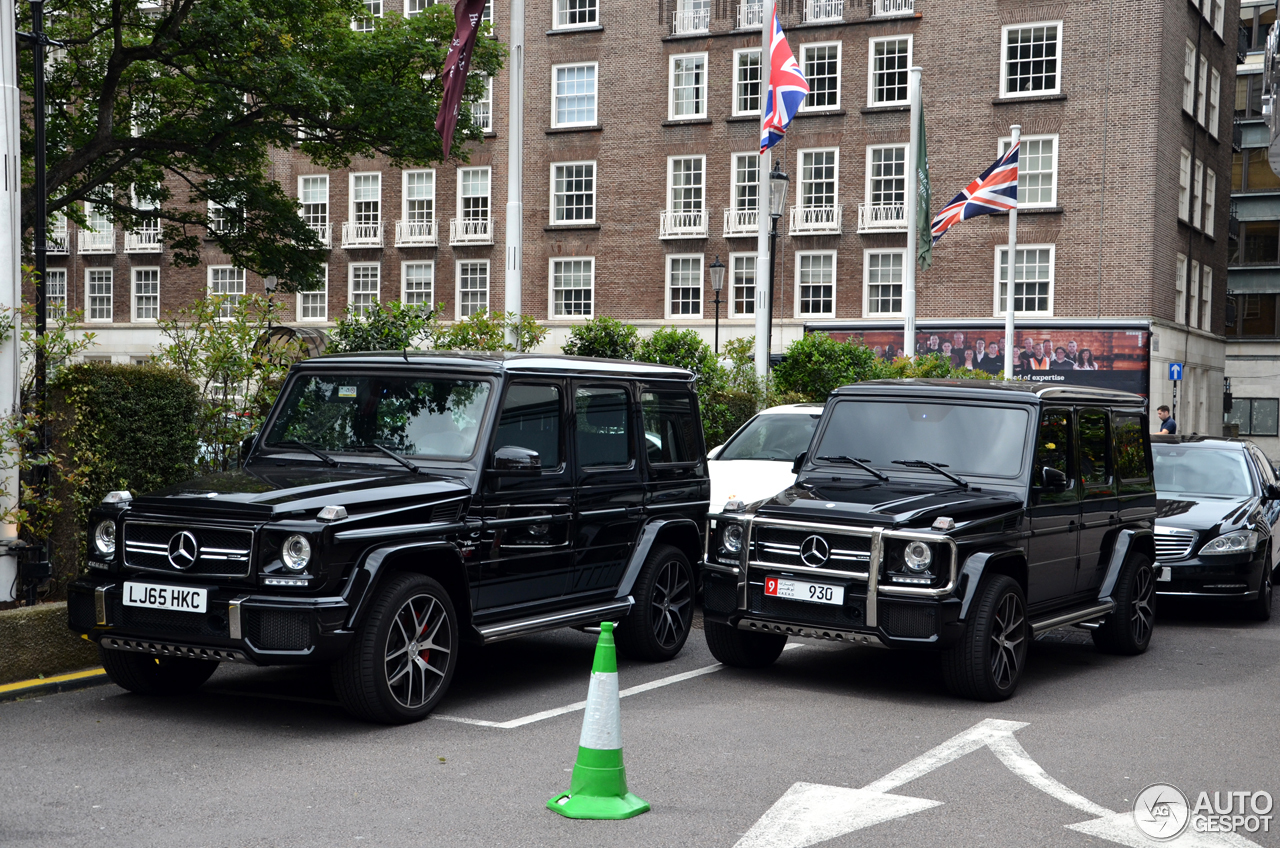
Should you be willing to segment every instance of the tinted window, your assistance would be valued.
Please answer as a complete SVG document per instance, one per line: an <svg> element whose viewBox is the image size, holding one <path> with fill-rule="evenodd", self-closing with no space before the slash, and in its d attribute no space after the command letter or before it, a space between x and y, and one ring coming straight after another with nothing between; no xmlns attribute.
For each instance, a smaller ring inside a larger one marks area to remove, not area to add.
<svg viewBox="0 0 1280 848"><path fill-rule="evenodd" d="M1176 445L1154 444L1153 449L1156 486L1160 493L1181 493L1228 497L1246 497L1253 494L1253 483L1242 450L1224 450Z"/></svg>
<svg viewBox="0 0 1280 848"><path fill-rule="evenodd" d="M627 393L623 388L578 388L575 394L576 416L576 441L578 461L581 467L625 466L631 461L630 446L630 432Z"/></svg>
<svg viewBox="0 0 1280 848"><path fill-rule="evenodd" d="M1118 476L1123 480L1137 480L1145 483L1149 478L1147 463L1144 418L1139 415L1114 415L1116 454L1115 461Z"/></svg>
<svg viewBox="0 0 1280 848"><path fill-rule="evenodd" d="M1036 458L1032 478L1032 486L1045 487L1044 469L1051 468L1065 474L1068 488L1066 492L1057 492L1047 489L1039 496L1042 502L1074 498L1073 487L1073 470L1071 466L1071 418L1069 410L1049 408L1042 411L1037 441Z"/></svg>
<svg viewBox="0 0 1280 848"><path fill-rule="evenodd" d="M1106 484L1110 479L1109 464L1109 450L1108 415L1104 410L1086 409L1079 413L1078 421L1080 446L1080 462L1082 482L1087 485Z"/></svg>
<svg viewBox="0 0 1280 848"><path fill-rule="evenodd" d="M542 469L554 468L560 465L560 389L550 385L524 385L516 384L509 387L504 402L494 443L495 448L512 446L537 451Z"/></svg>
<svg viewBox="0 0 1280 848"><path fill-rule="evenodd" d="M689 393L657 391L642 393L642 407L647 451L650 462L654 464L697 461L699 452L698 419Z"/></svg>
<svg viewBox="0 0 1280 848"><path fill-rule="evenodd" d="M734 437L726 445L716 460L772 460L792 462L797 455L807 450L820 416L820 410L810 414L792 414L786 413L762 414L755 417Z"/></svg>

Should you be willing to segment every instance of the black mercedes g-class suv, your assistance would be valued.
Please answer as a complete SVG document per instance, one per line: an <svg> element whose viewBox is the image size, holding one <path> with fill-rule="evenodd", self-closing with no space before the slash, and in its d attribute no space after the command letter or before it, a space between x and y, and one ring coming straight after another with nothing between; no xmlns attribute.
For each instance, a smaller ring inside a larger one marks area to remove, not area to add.
<svg viewBox="0 0 1280 848"><path fill-rule="evenodd" d="M790 635L855 644L940 650L946 684L955 695L998 701L1013 695L1022 672L1030 639L1046 630L1071 625L1089 628L1099 648L1124 655L1144 652L1154 624L1155 495L1145 401L1141 396L1109 390L1013 382L908 380L869 382L837 389L828 401L808 452L796 459L797 483L770 499L750 505L732 502L710 519L705 565L705 636L715 658L734 666L759 667L774 662Z"/></svg>
<svg viewBox="0 0 1280 848"><path fill-rule="evenodd" d="M693 614L694 581L709 495L705 448L691 374L678 368L538 354L395 353L326 356L295 365L259 435L246 444L243 468L135 498L115 492L90 514L88 573L69 588L69 625L98 643L103 664L114 683L136 692L160 694L194 689L223 661L259 664L331 664L338 699L355 715L390 724L426 717L449 687L462 641L485 643L549 629L620 620L616 644L625 655L659 661L676 656L687 638Z"/></svg>

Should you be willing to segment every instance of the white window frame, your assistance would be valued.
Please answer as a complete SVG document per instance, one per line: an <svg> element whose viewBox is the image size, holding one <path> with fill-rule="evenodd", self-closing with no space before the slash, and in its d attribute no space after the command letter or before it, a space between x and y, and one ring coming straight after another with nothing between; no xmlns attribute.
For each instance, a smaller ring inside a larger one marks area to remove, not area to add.
<svg viewBox="0 0 1280 848"><path fill-rule="evenodd" d="M1213 268L1206 264L1202 266L1201 299L1200 318L1201 328L1212 333L1212 302Z"/></svg>
<svg viewBox="0 0 1280 848"><path fill-rule="evenodd" d="M599 121L600 94L599 77L599 62L576 62L553 65L551 69L551 124L552 128L577 127L589 127L598 125ZM594 90L592 95L593 101L592 118L588 121L567 121L561 122L558 118L558 73L563 70L588 67L592 69Z"/></svg>
<svg viewBox="0 0 1280 848"><path fill-rule="evenodd" d="M873 38L869 40L868 53L868 70L867 107L905 105L909 103L909 96L900 100L876 100L877 79L878 73L876 69L876 48L877 44L907 40L907 68L911 67L914 56L914 39L910 33L886 37Z"/></svg>
<svg viewBox="0 0 1280 848"><path fill-rule="evenodd" d="M358 32L370 32L374 30L375 26L374 20L383 18L386 10L387 0L363 0L362 4L368 13L371 5L376 4L377 8L377 12L373 14L366 14L355 17L351 23L351 29Z"/></svg>
<svg viewBox="0 0 1280 848"><path fill-rule="evenodd" d="M1033 244L1018 243L1016 249L1020 251L1039 250L1048 249L1049 253L1048 306L1047 310L1024 311L1015 311L1015 317L1050 316L1054 315L1054 307L1056 272L1056 245L1051 243ZM994 316L1003 318L1006 314L1006 299L1001 297L1000 284L1001 252L1008 251L1009 245L1005 243L996 245L994 251ZM1012 256L1010 264L1009 285L1016 284L1016 256Z"/></svg>
<svg viewBox="0 0 1280 848"><path fill-rule="evenodd" d="M494 217L492 171L491 166L462 166L457 169L456 190L456 203L457 217L459 221L468 220L481 220L477 218L468 218L464 217L463 194L463 187L464 183L463 172L483 170L487 172L487 193L483 196L487 198L487 219L492 223ZM478 198L483 195L473 195Z"/></svg>
<svg viewBox="0 0 1280 848"><path fill-rule="evenodd" d="M729 254L730 261L726 270L726 285L729 292L727 317L736 318L754 317L754 306L759 283L759 269L758 254L754 252L733 252ZM752 281L752 296L749 301L752 305L752 311L740 311L736 309L737 298L736 293L737 283L736 279L737 271L737 263L739 259L752 259L757 267L751 270Z"/></svg>
<svg viewBox="0 0 1280 848"><path fill-rule="evenodd" d="M595 291L595 280L596 260L595 256L565 256L550 257L548 265L548 318L552 320L565 321L589 320L594 318L596 302ZM570 262L589 262L589 284L587 288L590 308L587 312L576 314L563 314L558 311L556 278L556 268L557 264Z"/></svg>
<svg viewBox="0 0 1280 848"><path fill-rule="evenodd" d="M431 0L405 0L404 9L404 18L411 19L424 12L433 4Z"/></svg>
<svg viewBox="0 0 1280 848"><path fill-rule="evenodd" d="M67 284L69 275L67 268L63 267L46 268L45 285L45 291L47 318L56 319L66 316L68 312L68 295ZM54 287L60 285L61 290L60 294L55 293ZM54 278L60 276L60 281Z"/></svg>
<svg viewBox="0 0 1280 848"><path fill-rule="evenodd" d="M905 276L906 251L901 249L868 248L863 250L863 283L862 314L863 318L882 318L903 317L905 306L905 287L900 301L904 304L904 308L897 311L877 312L871 312L870 281L871 259L872 255L899 255L903 261L903 272Z"/></svg>
<svg viewBox="0 0 1280 848"><path fill-rule="evenodd" d="M550 198L549 204L550 226L582 226L595 224L597 220L599 195L598 188L598 166L596 160L578 160L550 163L550 178L549 182ZM557 169L571 166L591 166L591 217L587 219L573 219L557 220Z"/></svg>
<svg viewBox="0 0 1280 848"><path fill-rule="evenodd" d="M1216 213L1216 173L1211 169L1206 169L1204 196L1204 207L1203 232L1208 236L1214 236L1215 225L1214 220Z"/></svg>
<svg viewBox="0 0 1280 848"><path fill-rule="evenodd" d="M1186 325L1186 298L1187 258L1184 254L1176 253L1174 286L1175 292L1175 309L1174 320L1175 324Z"/></svg>
<svg viewBox="0 0 1280 848"><path fill-rule="evenodd" d="M840 147L816 147L814 148L804 148L797 151L795 189L794 201L796 208L804 209L817 208L838 208L840 204ZM803 165L805 154L834 153L834 195L830 206L822 206L812 207L804 205L804 169Z"/></svg>
<svg viewBox="0 0 1280 848"><path fill-rule="evenodd" d="M381 303L381 289L383 281L380 262L350 262L348 266L347 314L352 316L357 315L362 315L363 311L355 312L355 297L356 293L354 289L355 277L355 269L375 268L377 272L377 286L373 292L359 292L361 296L373 295L373 303Z"/></svg>
<svg viewBox="0 0 1280 848"><path fill-rule="evenodd" d="M1019 209L1042 208L1052 208L1057 206L1057 191L1059 179L1059 157L1060 145L1059 134L1023 135L1020 139L1021 147L1019 157L1019 191L1023 186L1023 178L1029 175L1024 172L1023 165L1026 161L1024 155L1029 142L1036 141L1053 140L1053 162L1051 171L1052 179L1051 197L1049 201L1026 202L1019 196L1018 203ZM1012 144L1012 136L999 139L997 156L1002 156L1006 153Z"/></svg>
<svg viewBox="0 0 1280 848"><path fill-rule="evenodd" d="M485 266L485 295L483 305L470 314L484 310L487 314L490 308L493 282L492 277L492 263L487 259L460 259L455 261L455 320L461 321L468 317L462 314L462 291L461 287L462 277L461 270L462 266L472 264Z"/></svg>
<svg viewBox="0 0 1280 848"><path fill-rule="evenodd" d="M322 289L314 291L298 292L295 315L298 322L324 322L328 320L329 269L329 263L322 263L321 274L324 284ZM313 316L309 317L305 315L306 297L319 295L323 314L318 317Z"/></svg>
<svg viewBox="0 0 1280 848"><path fill-rule="evenodd" d="M160 315L160 268L156 266L131 266L130 271L130 296L131 320L135 323L157 323ZM139 281L138 276L139 272L154 272L156 290L154 294L139 295L138 288ZM156 300L155 309L156 313L155 317L140 317L139 312L139 300L141 296L150 297L154 296Z"/></svg>
<svg viewBox="0 0 1280 848"><path fill-rule="evenodd" d="M814 96L812 92L802 101L799 112L826 112L840 109L842 104L842 69L843 47L841 42L837 41L832 42L828 41L803 44L799 45L798 65L808 82L809 78L805 72L808 51L812 49L836 47L836 70L835 77L836 83L834 104L814 105L808 105L808 100Z"/></svg>
<svg viewBox="0 0 1280 848"><path fill-rule="evenodd" d="M407 169L402 171L401 210L401 221L410 222L408 205L411 201L430 200L430 214L427 219L428 222L434 222L438 220L436 197L437 182L435 169ZM408 188L410 175L425 174L430 175L431 192L429 198L410 198ZM413 223L424 223L419 221L413 221Z"/></svg>
<svg viewBox="0 0 1280 848"><path fill-rule="evenodd" d="M1201 126L1205 126L1206 115L1208 76L1209 65L1207 56L1201 54L1199 58L1198 71L1196 86L1196 111L1195 116L1196 120Z"/></svg>
<svg viewBox="0 0 1280 848"><path fill-rule="evenodd" d="M706 156L702 154L668 156L666 198L665 207L668 212L676 213L673 202L673 178L674 174L673 163L679 160L689 160L694 159L701 160L702 165L701 200L700 210L705 217L707 213L707 203L708 177L706 163ZM683 214L688 210L678 210Z"/></svg>
<svg viewBox="0 0 1280 848"><path fill-rule="evenodd" d="M1063 63L1063 36L1064 22L1060 20L1046 20L1024 23L1002 26L1001 37L1000 68L1000 82L999 95L1002 99L1052 96L1060 94L1062 89ZM1008 54L1009 32L1047 26L1056 26L1057 37L1056 42L1056 55L1055 86L1051 89L1043 89L1024 92L1014 92L1008 90Z"/></svg>
<svg viewBox="0 0 1280 848"><path fill-rule="evenodd" d="M486 134L495 134L494 79L491 75L482 74L485 85L485 91L480 97L469 101L473 122L479 128ZM477 114L477 107L482 105L487 108L487 120L480 120Z"/></svg>
<svg viewBox="0 0 1280 848"><path fill-rule="evenodd" d="M1204 163L1196 158L1194 165L1193 185L1191 202L1192 206L1191 210L1192 218L1191 223L1194 228L1200 229L1202 225L1202 213L1204 178Z"/></svg>
<svg viewBox="0 0 1280 848"><path fill-rule="evenodd" d="M410 266L426 266L429 270L429 292L424 303L430 309L434 308L436 291L435 286L436 280L435 267L436 263L430 260L401 261L401 289L400 300L402 304L410 305L408 297L409 293L407 285Z"/></svg>
<svg viewBox="0 0 1280 848"><path fill-rule="evenodd" d="M1216 139L1219 137L1221 89L1221 72L1215 67L1210 74L1209 104L1207 122L1207 128L1211 136Z"/></svg>
<svg viewBox="0 0 1280 848"><path fill-rule="evenodd" d="M761 111L760 106L753 110L744 110L740 108L740 88L745 84L740 75L742 68L740 64L740 57L747 54L751 54L759 58L762 52L759 47L735 49L733 53L733 79L732 116L749 116L760 115ZM759 104L763 104L765 97L762 79L758 78L756 82L758 89L757 99ZM762 64L756 66L762 78L763 73Z"/></svg>
<svg viewBox="0 0 1280 848"><path fill-rule="evenodd" d="M1191 273L1189 291L1189 303L1190 309L1189 326L1197 330L1200 326L1200 305L1201 301L1200 294L1201 289L1200 280L1200 274L1201 266L1199 261L1191 259Z"/></svg>
<svg viewBox="0 0 1280 848"><path fill-rule="evenodd" d="M382 174L379 170L371 172L353 172L349 174L348 209L348 221L353 224L357 224L355 191L356 179L362 177L376 176L378 189L378 217L376 222L360 222L359 226L370 226L383 223L385 219L382 200L383 188Z"/></svg>
<svg viewBox="0 0 1280 848"><path fill-rule="evenodd" d="M739 182L737 178L739 173L739 160L744 157L756 157L756 179L755 211L759 211L761 198L760 171L760 156L757 151L731 153L730 166L730 197L729 208L734 211L752 211L745 206L740 209L738 205L739 195L739 189L753 183Z"/></svg>
<svg viewBox="0 0 1280 848"><path fill-rule="evenodd" d="M110 266L91 266L84 269L84 321L91 323L114 323L114 268ZM106 296L106 317L93 317L92 297L104 297L104 295L91 295L89 288L91 275L104 272L108 275L109 288Z"/></svg>
<svg viewBox="0 0 1280 848"><path fill-rule="evenodd" d="M247 276L245 270L233 265L208 265L206 279L206 297L230 295L234 300L224 302L219 311L219 320L229 320L231 316L231 311L239 299L247 295ZM215 273L229 268L233 274L238 271L241 287L241 292L214 292L213 286Z"/></svg>
<svg viewBox="0 0 1280 848"><path fill-rule="evenodd" d="M707 119L708 109L709 54L705 52L695 52L693 53L676 54L669 57L668 90L668 120L675 121L686 121ZM676 99L675 68L677 60L701 58L702 62L702 74L700 111L692 114L677 115L675 111Z"/></svg>
<svg viewBox="0 0 1280 848"><path fill-rule="evenodd" d="M593 13L592 20L586 23L564 24L560 23L562 5L568 6L566 0L554 0L552 14L552 30L572 30L588 28L596 28L600 26L600 0L591 0ZM567 9L565 10L567 18Z"/></svg>
<svg viewBox="0 0 1280 848"><path fill-rule="evenodd" d="M1225 0L1210 0L1210 7L1212 11L1212 24L1214 32L1221 38L1224 37L1224 32Z"/></svg>
<svg viewBox="0 0 1280 848"><path fill-rule="evenodd" d="M1178 219L1190 223L1191 181L1192 158L1188 149L1182 148L1180 154Z"/></svg>
<svg viewBox="0 0 1280 848"><path fill-rule="evenodd" d="M686 253L684 254L668 254L665 258L664 292L665 316L667 320L701 320L705 310L706 301L705 294L705 281L706 265L704 253ZM672 265L674 261L684 259L697 259L699 266L698 282L699 298L699 311L695 314L674 314L672 308Z"/></svg>
<svg viewBox="0 0 1280 848"><path fill-rule="evenodd" d="M1184 49L1183 88L1182 109L1187 114L1193 114L1195 90L1195 75L1197 51L1195 44L1189 40L1185 40Z"/></svg>
<svg viewBox="0 0 1280 848"><path fill-rule="evenodd" d="M804 250L795 252L793 296L793 317L798 319L835 317L838 283L837 250ZM803 258L828 255L831 259L831 310L824 312L801 312L801 269Z"/></svg>
<svg viewBox="0 0 1280 848"><path fill-rule="evenodd" d="M887 149L902 149L904 153L904 204L905 202L906 169L909 165L909 143L894 143L892 144L885 144L867 145L866 150L866 160L864 194L864 202L869 206L873 205L872 194L872 188L873 178L872 167L873 151Z"/></svg>

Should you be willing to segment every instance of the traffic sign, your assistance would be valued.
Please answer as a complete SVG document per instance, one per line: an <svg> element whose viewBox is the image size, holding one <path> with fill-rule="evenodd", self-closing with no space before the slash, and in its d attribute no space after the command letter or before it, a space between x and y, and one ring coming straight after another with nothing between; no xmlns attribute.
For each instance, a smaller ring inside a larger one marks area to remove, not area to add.
<svg viewBox="0 0 1280 848"><path fill-rule="evenodd" d="M1183 363L1179 362L1171 362L1169 365L1169 380L1174 381L1178 381L1182 380Z"/></svg>

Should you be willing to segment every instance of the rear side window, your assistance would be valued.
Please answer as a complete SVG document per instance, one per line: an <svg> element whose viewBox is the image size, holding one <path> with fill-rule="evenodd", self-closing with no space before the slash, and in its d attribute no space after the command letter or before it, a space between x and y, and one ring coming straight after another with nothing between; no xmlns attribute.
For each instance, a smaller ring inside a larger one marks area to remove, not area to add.
<svg viewBox="0 0 1280 848"><path fill-rule="evenodd" d="M1085 409L1080 411L1078 419L1078 428L1080 443L1080 458L1081 480L1087 486L1107 485L1111 477L1110 468L1111 464L1110 451L1109 417L1106 411L1097 409Z"/></svg>
<svg viewBox="0 0 1280 848"><path fill-rule="evenodd" d="M1071 414L1069 409L1051 408L1042 410L1037 440L1036 457L1032 480L1033 487L1046 487L1045 470L1054 469L1066 476L1066 490L1059 492L1047 487L1040 494L1039 502L1048 503L1075 499L1074 476L1071 460L1072 450Z"/></svg>
<svg viewBox="0 0 1280 848"><path fill-rule="evenodd" d="M1150 474L1148 466L1145 434L1146 430L1143 416L1116 414L1113 418L1115 433L1115 461L1117 473L1123 491L1146 491L1151 489Z"/></svg>
<svg viewBox="0 0 1280 848"><path fill-rule="evenodd" d="M626 466L631 462L629 417L627 392L623 388L609 387L582 387L575 391L576 419L576 445L579 465L584 468Z"/></svg>
<svg viewBox="0 0 1280 848"><path fill-rule="evenodd" d="M528 385L514 384L509 387L504 401L494 443L495 449L509 446L525 448L539 453L541 467L545 469L555 468L560 465L560 436L561 408L559 387L552 385Z"/></svg>
<svg viewBox="0 0 1280 848"><path fill-rule="evenodd" d="M667 391L651 391L642 393L641 400L647 452L650 464L694 462L699 458L698 419L691 395L683 392Z"/></svg>

